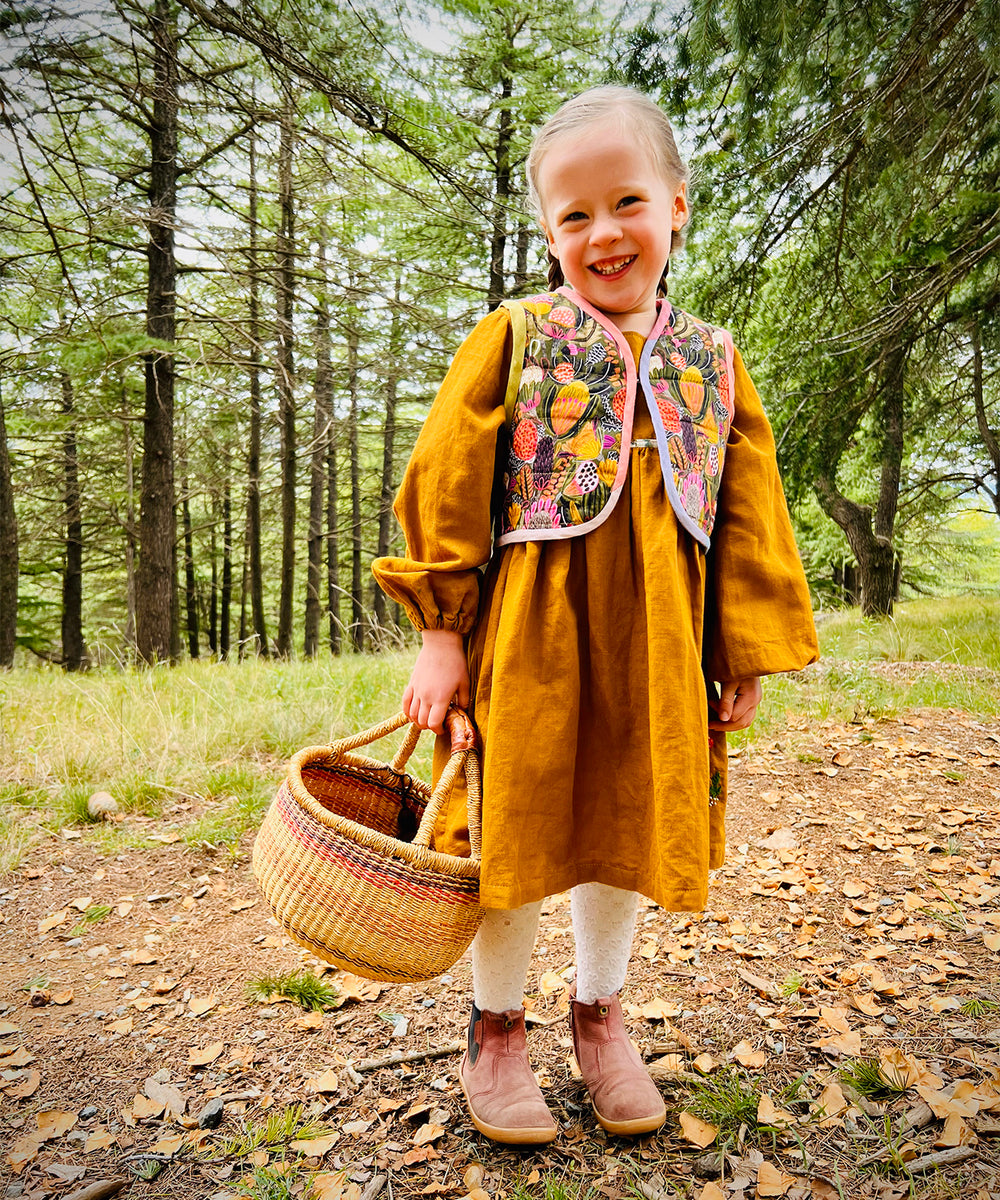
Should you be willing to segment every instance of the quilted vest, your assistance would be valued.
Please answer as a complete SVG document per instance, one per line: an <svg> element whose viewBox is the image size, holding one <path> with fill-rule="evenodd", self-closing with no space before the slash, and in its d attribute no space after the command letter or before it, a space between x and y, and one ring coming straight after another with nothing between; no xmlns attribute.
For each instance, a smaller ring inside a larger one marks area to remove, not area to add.
<svg viewBox="0 0 1000 1200"><path fill-rule="evenodd" d="M572 289L565 287L520 301L504 301L512 326L513 348L505 398L510 446L503 482L503 500L497 544L578 536L606 521L618 499L627 475L637 388L641 387L653 422L666 491L679 522L705 549L709 548L733 407L733 343L730 335L662 302L637 366L622 331Z"/></svg>

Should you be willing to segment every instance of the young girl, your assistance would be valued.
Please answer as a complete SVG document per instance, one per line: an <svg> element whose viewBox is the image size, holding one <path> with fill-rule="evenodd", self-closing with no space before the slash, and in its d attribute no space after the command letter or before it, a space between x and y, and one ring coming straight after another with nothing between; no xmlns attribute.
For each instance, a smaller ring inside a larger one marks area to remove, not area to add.
<svg viewBox="0 0 1000 1200"><path fill-rule="evenodd" d="M472 948L474 993L468 1047L458 1074L476 1127L499 1142L542 1143L555 1138L557 1128L528 1063L522 999L543 897L569 889L577 960L571 1023L576 1057L599 1123L613 1134L640 1134L665 1121L663 1100L626 1033L620 1005L640 893L668 911L699 911L705 906L709 868L722 864L727 731L749 726L761 697L760 675L802 668L817 656L809 598L778 478L772 432L730 335L672 307L665 297L668 266L688 219L687 176L668 121L652 101L624 88L596 88L565 103L537 134L527 165L531 194L550 252L550 292L503 306L482 320L459 351L417 441L395 508L408 543L405 559L379 559L373 569L384 591L401 602L424 641L402 703L413 722L440 733L451 701L469 708L481 733L484 794L481 899L487 911ZM465 797L457 794L435 833L437 849L466 854Z"/></svg>

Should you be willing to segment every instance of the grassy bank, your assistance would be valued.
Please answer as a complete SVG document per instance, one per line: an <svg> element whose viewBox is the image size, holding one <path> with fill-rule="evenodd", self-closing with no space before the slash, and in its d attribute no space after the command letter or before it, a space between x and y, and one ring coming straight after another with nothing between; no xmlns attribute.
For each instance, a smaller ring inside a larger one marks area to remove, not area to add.
<svg viewBox="0 0 1000 1200"><path fill-rule="evenodd" d="M0 675L0 871L11 868L32 838L87 823L86 799L96 790L110 791L124 812L169 817L190 843L232 844L261 817L290 754L306 744L323 743L376 723L395 711L413 660L412 651L294 662L192 663L147 671L109 669L71 676L50 668L24 669ZM1000 600L974 597L903 604L892 622L865 622L852 612L825 618L819 628L824 661L798 675L768 679L759 719L742 741L772 735L794 713L813 719L867 720L917 707L957 708L985 718L1000 716ZM110 846L143 839L141 822L94 829ZM413 762L418 773L427 769L431 741L425 739Z"/></svg>

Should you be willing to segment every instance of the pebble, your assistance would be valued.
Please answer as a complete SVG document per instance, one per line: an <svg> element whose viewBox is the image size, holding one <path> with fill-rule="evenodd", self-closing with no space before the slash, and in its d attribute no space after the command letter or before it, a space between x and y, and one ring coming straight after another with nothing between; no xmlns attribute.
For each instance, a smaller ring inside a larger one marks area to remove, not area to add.
<svg viewBox="0 0 1000 1200"><path fill-rule="evenodd" d="M107 1016L106 1011L102 1010L95 1010L91 1015L96 1019L103 1019ZM88 1015L89 1014L80 1014L81 1017Z"/></svg>
<svg viewBox="0 0 1000 1200"><path fill-rule="evenodd" d="M890 1027L897 1025L898 1021L897 1017L890 1013L886 1013L881 1016L882 1023Z"/></svg>
<svg viewBox="0 0 1000 1200"><path fill-rule="evenodd" d="M168 1083L171 1078L171 1072L166 1068L162 1068L153 1074L151 1078L156 1082L163 1083Z"/></svg>
<svg viewBox="0 0 1000 1200"><path fill-rule="evenodd" d="M92 1105L87 1105L82 1108L78 1114L80 1118L85 1120L97 1115L98 1109Z"/></svg>
<svg viewBox="0 0 1000 1200"><path fill-rule="evenodd" d="M66 948L77 948L82 946L82 939L78 937L69 939L65 943Z"/></svg>
<svg viewBox="0 0 1000 1200"><path fill-rule="evenodd" d="M204 1129L213 1129L218 1127L222 1120L224 1109L224 1105L221 1098L216 1097L208 1102L198 1115L197 1119L198 1127Z"/></svg>

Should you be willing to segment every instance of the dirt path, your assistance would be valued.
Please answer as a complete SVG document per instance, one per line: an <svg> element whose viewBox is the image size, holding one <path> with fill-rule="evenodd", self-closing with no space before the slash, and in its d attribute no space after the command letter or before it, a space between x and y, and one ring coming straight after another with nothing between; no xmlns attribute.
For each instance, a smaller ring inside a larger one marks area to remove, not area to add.
<svg viewBox="0 0 1000 1200"><path fill-rule="evenodd" d="M303 1193L310 1169L322 1171L315 1193L327 1200L430 1195L508 1196L518 1182L540 1196L547 1172L608 1197L731 1197L1000 1196L1000 737L997 730L960 713L915 712L903 719L853 726L792 724L779 739L733 759L728 863L715 877L709 910L695 917L643 910L625 999L633 1036L652 1063L673 1111L663 1132L637 1143L609 1139L596 1127L573 1072L565 1013L573 953L566 897L548 901L531 980L531 1052L563 1130L557 1143L536 1153L492 1147L467 1122L454 1081L455 1055L357 1073L361 1060L444 1046L463 1038L470 989L467 959L440 981L412 987L378 986L329 974L343 992L340 1008L313 1016L288 1003L259 1005L245 999L246 981L310 963L269 921L248 869L248 845L236 856L190 852L167 820L156 823L158 847L108 858L72 831L36 846L0 893L0 1197L64 1197L99 1179L128 1180L122 1196L206 1199L248 1195L255 1170L267 1169L271 1197ZM330 1136L303 1149L272 1127L273 1145L235 1147L232 1140L294 1104L330 1128ZM877 1062L896 1090L871 1096L852 1090L838 1069L861 1059ZM212 1099L223 1102L222 1126L199 1130L198 1118ZM84 927L81 911L100 905L109 913ZM276 1182L281 1162L289 1164L288 1191Z"/></svg>

